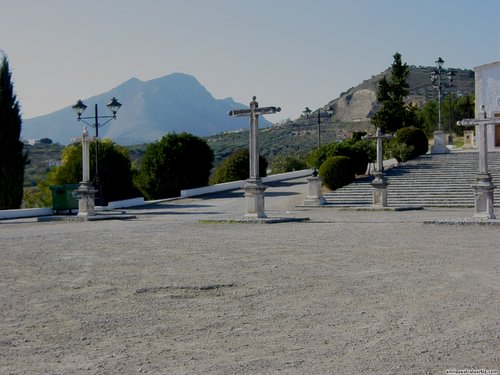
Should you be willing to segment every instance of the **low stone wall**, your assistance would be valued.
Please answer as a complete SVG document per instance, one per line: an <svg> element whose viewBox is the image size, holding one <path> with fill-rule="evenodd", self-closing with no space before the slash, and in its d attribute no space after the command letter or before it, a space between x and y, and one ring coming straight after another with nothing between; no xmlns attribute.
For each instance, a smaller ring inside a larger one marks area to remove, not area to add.
<svg viewBox="0 0 500 375"><path fill-rule="evenodd" d="M139 198L135 198L118 201L109 202L107 207L105 208L110 209L125 208L137 206L144 205L145 202L143 197L137 197Z"/></svg>
<svg viewBox="0 0 500 375"><path fill-rule="evenodd" d="M27 209L0 210L0 220L3 219L28 218L33 217L48 216L53 215L53 208L29 208Z"/></svg>
<svg viewBox="0 0 500 375"><path fill-rule="evenodd" d="M219 184L203 187L185 190L181 190L181 198L198 196L208 194L224 191L236 190L242 188L246 182L246 180L240 180L231 182ZM289 180L308 176L312 174L312 169L303 170L272 175L262 178L263 182L265 183Z"/></svg>

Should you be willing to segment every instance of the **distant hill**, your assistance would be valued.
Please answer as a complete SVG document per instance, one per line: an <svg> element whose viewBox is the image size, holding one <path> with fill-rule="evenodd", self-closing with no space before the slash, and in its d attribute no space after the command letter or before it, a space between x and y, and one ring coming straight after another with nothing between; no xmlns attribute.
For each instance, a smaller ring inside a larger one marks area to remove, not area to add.
<svg viewBox="0 0 500 375"><path fill-rule="evenodd" d="M170 132L187 132L199 136L205 136L222 132L238 130L248 126L248 118L231 118L226 114L233 109L247 106L234 102L233 98L216 99L192 76L181 73L175 73L163 77L147 81L132 78L110 91L83 100L88 107L82 116L94 116L94 103L98 104L99 114L106 115L110 114L105 105L114 95L123 105L117 115L117 119L99 129L99 137L110 138L118 144L127 145L153 142ZM60 144L70 144L72 138L78 137L84 124L77 122L75 114L71 108L72 104L67 107L46 115L24 120L22 130L22 138L27 139L49 138ZM265 126L271 124L262 117L261 124ZM88 121L94 123L93 119ZM94 130L90 129L93 135Z"/></svg>
<svg viewBox="0 0 500 375"><path fill-rule="evenodd" d="M368 79L342 93L339 97L329 101L323 107L314 109L309 118L302 116L260 130L259 145L261 154L269 158L279 154L303 155L317 147L318 138L317 127L317 111L326 112L327 108L333 107L335 111L332 117L321 118L321 143L325 144L349 137L356 131L363 131L374 132L373 127L370 123L370 119L377 109L376 94L378 82L383 76L390 77L390 69L387 70ZM430 80L430 73L435 69L431 67L422 67L410 66L410 73L407 81L410 87L410 94L406 101L422 106L429 100L436 100L437 94ZM208 143L214 151L217 164L236 149L247 147L247 136L244 129L240 134L218 134L207 137ZM474 72L470 70L454 69L455 75L453 85L449 88L445 70L442 79L442 93L445 101L449 92L457 93L459 91L466 95L474 93Z"/></svg>
<svg viewBox="0 0 500 375"><path fill-rule="evenodd" d="M331 106L335 109L335 113L332 119L334 121L352 123L350 122L368 122L377 109L376 94L378 82L381 78L385 76L389 79L391 74L389 68L387 70L364 81L360 84L345 91L337 98L330 101L323 107L319 110L324 111ZM410 87L410 94L406 101L421 106L430 100L436 100L437 96L437 90L433 88L430 78L430 74L436 68L432 67L422 67L410 66L410 73L407 81ZM448 85L447 70L442 73L442 93L444 98L450 91L456 94L458 90L465 95L474 93L474 71L465 69L451 68L455 74L452 87ZM314 112L309 120L303 118L297 119L291 122L301 122L310 123L314 122Z"/></svg>

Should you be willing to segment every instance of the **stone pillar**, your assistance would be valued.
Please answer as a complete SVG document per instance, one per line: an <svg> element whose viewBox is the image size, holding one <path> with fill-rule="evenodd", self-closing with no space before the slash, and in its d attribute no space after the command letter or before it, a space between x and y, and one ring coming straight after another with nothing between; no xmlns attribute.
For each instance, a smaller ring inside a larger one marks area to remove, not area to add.
<svg viewBox="0 0 500 375"><path fill-rule="evenodd" d="M95 209L94 205L95 193L96 191L93 187L90 181L89 174L89 164L90 166L89 157L89 140L88 131L86 127L84 127L81 140L82 146L82 180L79 187L75 192L77 194L79 201L79 211L77 216L82 217L86 217L95 215Z"/></svg>
<svg viewBox="0 0 500 375"><path fill-rule="evenodd" d="M475 193L475 212L473 216L474 218L487 219L495 219L496 217L494 213L494 198L493 193L495 187L492 182L492 177L488 170L487 149L487 125L478 126L479 165L479 172L476 177L476 183L472 186Z"/></svg>
<svg viewBox="0 0 500 375"><path fill-rule="evenodd" d="M474 131L472 130L465 130L464 133L464 142L463 149L472 149L474 146Z"/></svg>
<svg viewBox="0 0 500 375"><path fill-rule="evenodd" d="M259 179L259 159L258 136L258 114L255 113L259 105L254 97L250 104L250 111L251 109L250 118L249 141L249 179Z"/></svg>
<svg viewBox="0 0 500 375"><path fill-rule="evenodd" d="M374 175L375 177L371 184L373 188L373 206L377 208L387 207L387 188L388 184L387 180L383 175L383 173L379 172L375 172Z"/></svg>
<svg viewBox="0 0 500 375"><path fill-rule="evenodd" d="M78 203L79 207L79 211L77 216L82 217L95 216L95 208L94 204L95 194L96 190L95 190L90 182L86 182L82 181L80 184L79 188L75 191L79 199Z"/></svg>
<svg viewBox="0 0 500 375"><path fill-rule="evenodd" d="M438 130L434 132L434 142L431 148L431 154L443 154L448 153L451 151L446 147L447 143L446 136L445 132L441 130Z"/></svg>
<svg viewBox="0 0 500 375"><path fill-rule="evenodd" d="M389 138L393 136L388 135L384 136L379 128L377 128L376 138L377 146L377 153L376 166L374 174L374 179L371 184L373 188L373 207L378 208L387 207L387 188L388 184L387 180L384 175L383 170L383 138Z"/></svg>
<svg viewBox="0 0 500 375"><path fill-rule="evenodd" d="M307 178L308 186L308 193L304 200L304 205L309 206L319 206L327 203L322 194L321 188L322 186L322 179L317 174L316 169L311 176Z"/></svg>
<svg viewBox="0 0 500 375"><path fill-rule="evenodd" d="M266 218L264 203L264 191L266 190L267 186L263 184L260 178L255 179L248 179L244 187L246 202L246 212L244 217L249 218Z"/></svg>
<svg viewBox="0 0 500 375"><path fill-rule="evenodd" d="M474 190L475 194L475 212L473 216L474 218L485 219L496 219L494 212L494 198L493 194L495 186L493 185L491 176L488 172L487 174L478 174L476 177L477 183L471 186Z"/></svg>

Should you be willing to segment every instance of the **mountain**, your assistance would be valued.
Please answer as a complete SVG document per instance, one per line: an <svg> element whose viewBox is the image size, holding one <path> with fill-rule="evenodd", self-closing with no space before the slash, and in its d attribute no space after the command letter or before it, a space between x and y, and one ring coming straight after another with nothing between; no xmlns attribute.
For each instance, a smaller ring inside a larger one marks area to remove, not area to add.
<svg viewBox="0 0 500 375"><path fill-rule="evenodd" d="M248 117L232 118L227 115L230 110L248 106L234 102L233 98L215 99L198 81L195 77L181 73L174 73L163 77L147 81L132 78L108 92L83 100L88 107L82 116L93 117L87 122L94 123L94 104L98 105L98 115L106 116L111 114L105 105L114 96L123 105L117 114L117 118L99 129L99 137L104 138L111 138L116 144L127 145L153 142L170 132L187 132L199 136L203 136L228 131L232 131L248 127ZM27 139L49 138L60 144L70 144L72 138L79 137L84 123L78 123L74 111L70 106L46 115L24 120L22 130L22 138ZM271 124L262 117L261 124L265 126ZM90 129L92 135L94 130Z"/></svg>

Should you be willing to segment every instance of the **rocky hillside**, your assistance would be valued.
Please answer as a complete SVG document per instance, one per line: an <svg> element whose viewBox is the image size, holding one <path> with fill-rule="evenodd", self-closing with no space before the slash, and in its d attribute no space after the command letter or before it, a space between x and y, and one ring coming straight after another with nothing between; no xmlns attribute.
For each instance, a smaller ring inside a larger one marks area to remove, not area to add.
<svg viewBox="0 0 500 375"><path fill-rule="evenodd" d="M368 122L371 117L377 108L376 98L376 94L378 82L383 76L390 78L390 69L387 70L364 81L360 84L342 93L339 98L333 99L320 109L323 111L332 106L335 110L335 114L332 119L334 121L351 123L352 122ZM410 103L421 105L425 104L428 100L435 100L437 96L437 90L433 88L430 78L430 74L435 69L432 67L422 67L410 66L410 72L408 80L410 88L410 94L407 100ZM474 73L472 70L456 69L451 69L456 74L453 81L453 85L449 87L446 75L448 71L442 73L443 90L442 90L444 97L450 92L456 93L459 91L464 94L469 94L474 93ZM312 120L300 119L296 119L302 122L308 123ZM314 118L314 114L310 117Z"/></svg>

